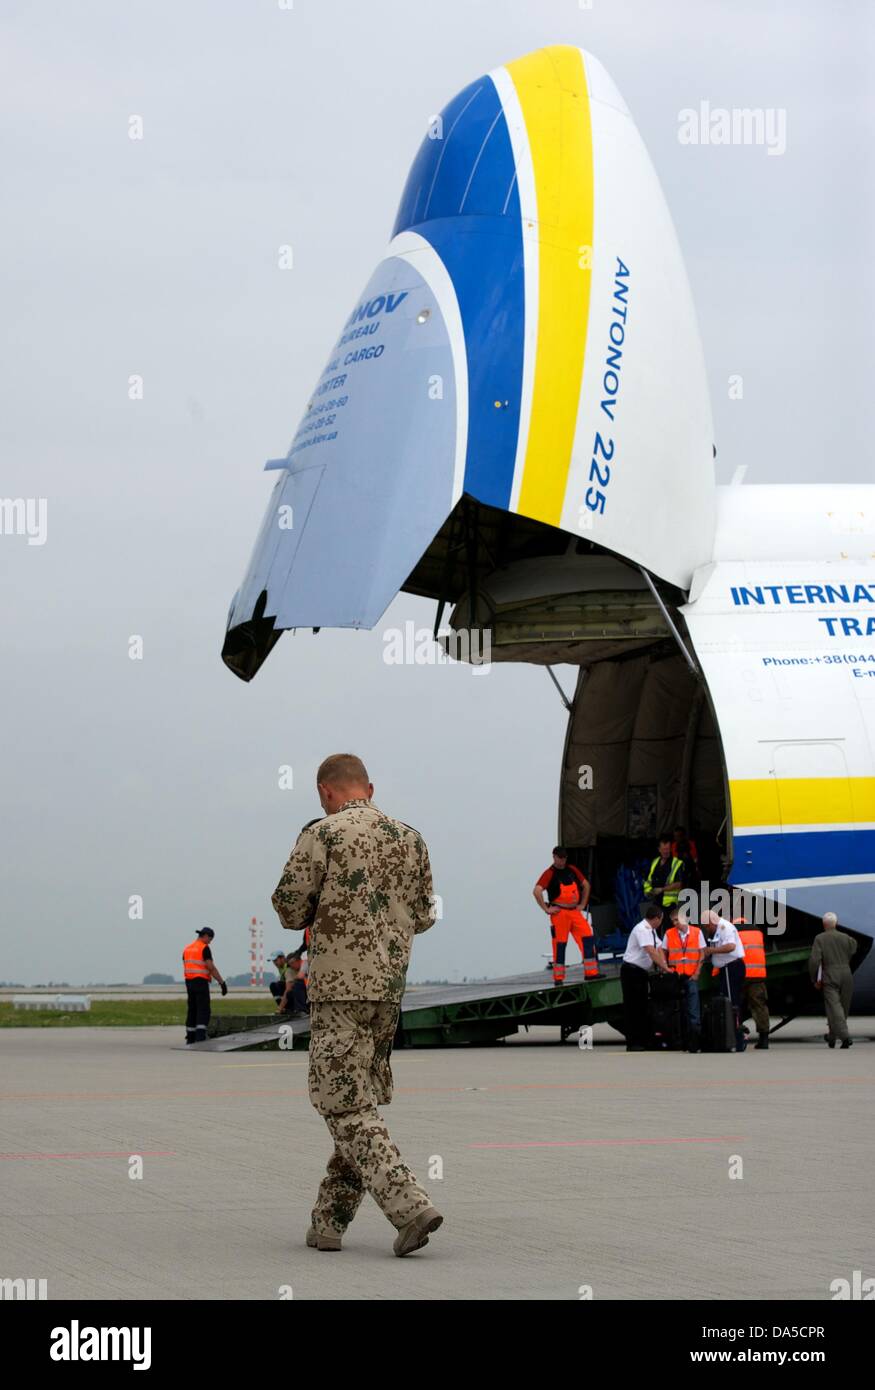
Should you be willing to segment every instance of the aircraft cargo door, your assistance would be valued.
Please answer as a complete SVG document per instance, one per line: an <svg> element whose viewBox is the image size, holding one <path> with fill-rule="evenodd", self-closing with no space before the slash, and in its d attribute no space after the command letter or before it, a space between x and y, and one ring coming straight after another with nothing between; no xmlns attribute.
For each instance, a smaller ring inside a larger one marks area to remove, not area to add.
<svg viewBox="0 0 875 1390"><path fill-rule="evenodd" d="M775 782L781 829L782 872L785 877L829 877L837 871L834 866L844 859L853 819L851 790L844 751L840 743L806 741L779 743L774 746L772 772Z"/></svg>

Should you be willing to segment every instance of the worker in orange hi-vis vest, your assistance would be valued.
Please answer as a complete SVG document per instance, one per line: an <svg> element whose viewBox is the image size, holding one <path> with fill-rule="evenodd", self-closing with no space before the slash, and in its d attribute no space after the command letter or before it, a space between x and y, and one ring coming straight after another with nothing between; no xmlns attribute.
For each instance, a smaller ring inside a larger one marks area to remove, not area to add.
<svg viewBox="0 0 875 1390"><path fill-rule="evenodd" d="M568 865L568 852L564 847L558 846L553 849L553 865L540 876L533 890L533 895L538 905L550 918L554 985L561 985L566 977L566 950L570 935L581 952L585 979L596 978L599 974L595 937L586 909L590 894L590 886L584 875L576 868ZM543 897L544 891L548 894L546 905Z"/></svg>
<svg viewBox="0 0 875 1390"><path fill-rule="evenodd" d="M754 1050L767 1050L769 1046L770 1019L766 983L767 974L765 944L762 931L748 926L744 917L733 919L745 950L745 976L742 1017L751 1016L758 1031L758 1039Z"/></svg>
<svg viewBox="0 0 875 1390"><path fill-rule="evenodd" d="M668 963L669 970L682 978L684 987L682 997L683 1006L686 1019L686 1050L692 1053L700 1052L701 1042L701 1010L699 990L699 980L705 958L706 941L698 925L690 922L685 912L674 907L670 909L671 924L663 937L662 948Z"/></svg>
<svg viewBox="0 0 875 1390"><path fill-rule="evenodd" d="M210 947L215 934L211 928L204 928L198 932L195 939L185 947L182 955L188 1003L186 1022L186 1045L206 1041L207 1028L211 1012L209 981L213 978L220 986L222 995L227 995L227 986L214 964Z"/></svg>

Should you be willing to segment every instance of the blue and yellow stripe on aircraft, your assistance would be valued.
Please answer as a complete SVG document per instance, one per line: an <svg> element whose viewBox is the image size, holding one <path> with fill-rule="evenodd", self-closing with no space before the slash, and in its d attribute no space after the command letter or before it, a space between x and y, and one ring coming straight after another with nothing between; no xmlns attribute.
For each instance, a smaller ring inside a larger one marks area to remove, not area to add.
<svg viewBox="0 0 875 1390"><path fill-rule="evenodd" d="M766 778L730 780L734 861L731 881L740 883L804 885L808 881L872 879L875 875L875 777Z"/></svg>
<svg viewBox="0 0 875 1390"><path fill-rule="evenodd" d="M588 326L594 222L594 169L589 95L581 50L567 45L538 50L505 66L514 84L527 133L535 187L538 259L538 317L533 389L523 470L516 509L522 514L552 525L560 524L576 427Z"/></svg>
<svg viewBox="0 0 875 1390"><path fill-rule="evenodd" d="M431 244L451 277L464 330L469 389L465 490L480 501L555 525L560 523L575 433L583 370L589 309L594 208L591 118L583 54L577 47L559 46L540 50L470 84L443 109L417 154L402 196L392 236L412 230ZM526 278L528 264L534 264L536 289L527 297ZM521 183L533 193L534 208L521 207ZM522 402L524 363L532 397Z"/></svg>

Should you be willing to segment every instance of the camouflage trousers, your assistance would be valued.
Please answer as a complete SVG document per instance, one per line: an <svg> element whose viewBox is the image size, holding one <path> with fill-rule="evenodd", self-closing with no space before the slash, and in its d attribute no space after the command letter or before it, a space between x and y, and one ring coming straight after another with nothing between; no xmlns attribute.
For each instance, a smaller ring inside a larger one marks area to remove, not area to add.
<svg viewBox="0 0 875 1390"><path fill-rule="evenodd" d="M402 1158L376 1108L392 1099L391 1050L399 1013L398 1004L381 1001L324 1001L311 1004L311 1037L309 1051L309 1094L312 1103L325 1120L335 1146L311 1216L312 1227L319 1235L340 1235L348 1228L366 1192L370 1193L390 1222L399 1229L432 1202Z"/></svg>

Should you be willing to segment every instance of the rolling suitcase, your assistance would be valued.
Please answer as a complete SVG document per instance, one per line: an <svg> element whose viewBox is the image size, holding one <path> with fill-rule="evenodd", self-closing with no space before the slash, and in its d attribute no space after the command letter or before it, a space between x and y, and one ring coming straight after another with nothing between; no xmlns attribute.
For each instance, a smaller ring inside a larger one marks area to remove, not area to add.
<svg viewBox="0 0 875 1390"><path fill-rule="evenodd" d="M736 1042L734 1012L729 999L720 994L714 994L705 1008L704 1027L702 1042L703 1052L731 1052L735 1047Z"/></svg>
<svg viewBox="0 0 875 1390"><path fill-rule="evenodd" d="M685 1013L683 1005L683 982L677 975L660 975L652 976L649 982L648 1012L652 1045L659 1050L682 1050L685 1044Z"/></svg>

